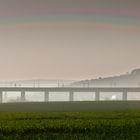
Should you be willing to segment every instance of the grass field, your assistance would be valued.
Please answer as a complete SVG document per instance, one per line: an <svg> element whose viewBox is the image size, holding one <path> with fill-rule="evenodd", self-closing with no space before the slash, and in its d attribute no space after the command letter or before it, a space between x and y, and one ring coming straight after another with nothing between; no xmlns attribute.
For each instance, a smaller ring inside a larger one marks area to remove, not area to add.
<svg viewBox="0 0 140 140"><path fill-rule="evenodd" d="M112 112L114 111L98 112L61 112L57 113L53 112L47 113L24 113L26 112L18 113L4 113L0 112L0 140L6 139L15 140L15 139L20 140L24 139L27 140L63 140L139 140L140 138L140 110L130 110L128 111L118 111Z"/></svg>

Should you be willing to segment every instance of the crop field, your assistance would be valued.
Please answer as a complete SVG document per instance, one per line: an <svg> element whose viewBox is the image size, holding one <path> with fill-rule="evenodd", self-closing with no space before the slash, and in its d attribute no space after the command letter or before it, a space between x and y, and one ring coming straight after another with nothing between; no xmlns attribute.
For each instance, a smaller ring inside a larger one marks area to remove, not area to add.
<svg viewBox="0 0 140 140"><path fill-rule="evenodd" d="M50 112L46 113L40 112L29 113L23 112L14 112L10 113L6 112L0 113L0 140L8 140L6 139L13 140L49 140L139 140L140 138L140 110L129 110L125 111L121 111L91 112Z"/></svg>

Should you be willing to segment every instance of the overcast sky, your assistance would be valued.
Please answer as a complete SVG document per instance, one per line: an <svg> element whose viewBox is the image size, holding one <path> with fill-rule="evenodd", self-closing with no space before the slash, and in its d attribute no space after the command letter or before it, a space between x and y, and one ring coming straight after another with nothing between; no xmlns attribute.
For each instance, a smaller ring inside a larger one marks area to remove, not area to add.
<svg viewBox="0 0 140 140"><path fill-rule="evenodd" d="M114 75L121 74L136 68L140 68L140 0L0 0L0 76L0 80L7 80L30 79L40 78L47 79L90 79L103 76L104 77Z"/></svg>

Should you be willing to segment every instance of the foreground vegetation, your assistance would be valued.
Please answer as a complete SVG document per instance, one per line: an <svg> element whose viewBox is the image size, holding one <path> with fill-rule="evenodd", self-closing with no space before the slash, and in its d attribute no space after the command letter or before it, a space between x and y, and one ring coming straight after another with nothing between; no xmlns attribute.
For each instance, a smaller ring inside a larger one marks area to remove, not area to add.
<svg viewBox="0 0 140 140"><path fill-rule="evenodd" d="M140 138L140 111L119 111L115 112L83 112L55 113L0 113L0 140L7 139L13 140L18 139L22 140L26 139L26 140L30 139L37 140L139 140Z"/></svg>

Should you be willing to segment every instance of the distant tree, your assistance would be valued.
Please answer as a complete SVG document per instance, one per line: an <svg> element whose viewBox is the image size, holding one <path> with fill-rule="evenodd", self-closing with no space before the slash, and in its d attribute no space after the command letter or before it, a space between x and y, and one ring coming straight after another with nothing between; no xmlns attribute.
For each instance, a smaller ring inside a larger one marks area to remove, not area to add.
<svg viewBox="0 0 140 140"><path fill-rule="evenodd" d="M107 100L112 100L108 97L105 97L104 100L109 101Z"/></svg>
<svg viewBox="0 0 140 140"><path fill-rule="evenodd" d="M22 102L21 97L17 97L16 99L10 99L6 102ZM26 101L27 101L27 100L26 99Z"/></svg>

